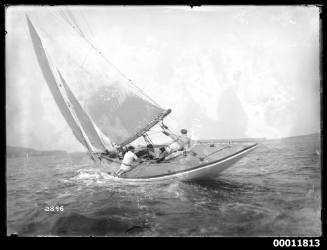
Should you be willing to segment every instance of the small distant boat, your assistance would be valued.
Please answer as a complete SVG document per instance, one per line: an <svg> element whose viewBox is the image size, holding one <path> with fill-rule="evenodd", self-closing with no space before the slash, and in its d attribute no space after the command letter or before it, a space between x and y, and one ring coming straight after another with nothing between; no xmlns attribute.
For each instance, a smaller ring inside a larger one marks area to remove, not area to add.
<svg viewBox="0 0 327 250"><path fill-rule="evenodd" d="M153 143L149 134L152 128L159 125L171 113L171 109L164 109L135 85L123 89L121 81L95 90L96 96L87 103L86 108L82 106L68 85L61 69L62 65L56 64L45 47L37 30L28 16L26 16L31 39L40 68L56 103L77 140L87 149L92 160L108 175L109 179L132 183L164 182L178 180L185 181L214 178L257 147L257 142L235 142L219 143L212 141L201 143L196 141L191 149L185 153L180 151L161 162L146 159L139 165L119 178L112 174L120 168L121 160L117 155L122 154L124 147L143 138L146 144L152 144L156 148L163 146ZM65 17L66 21L70 18L68 23L72 24L77 35L84 39L84 35L73 17L73 13L69 12ZM146 147L140 146L136 148L136 153L141 152ZM88 44L91 48L95 50L93 44ZM94 51L97 56L101 53ZM127 84L132 84L129 79ZM50 26L47 30L49 33Z"/></svg>

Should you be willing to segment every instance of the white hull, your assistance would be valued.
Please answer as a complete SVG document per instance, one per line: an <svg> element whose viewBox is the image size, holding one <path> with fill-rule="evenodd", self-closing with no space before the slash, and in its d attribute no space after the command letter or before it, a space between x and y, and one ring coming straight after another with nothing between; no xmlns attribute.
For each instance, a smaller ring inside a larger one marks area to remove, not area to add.
<svg viewBox="0 0 327 250"><path fill-rule="evenodd" d="M150 177L128 178L124 178L116 177L111 175L107 175L109 179L121 182L128 183L138 184L149 183L163 183L175 181L192 181L197 180L212 179L216 177L223 171L230 167L254 149L258 145L254 145L254 146L247 149L224 159L216 161L211 163L203 164L191 169L183 170L173 173Z"/></svg>

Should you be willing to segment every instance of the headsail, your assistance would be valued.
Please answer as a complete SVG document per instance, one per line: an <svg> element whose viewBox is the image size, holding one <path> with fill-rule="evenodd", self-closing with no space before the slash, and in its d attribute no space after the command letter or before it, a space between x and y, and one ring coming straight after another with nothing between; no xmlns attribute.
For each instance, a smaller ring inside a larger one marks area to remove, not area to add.
<svg viewBox="0 0 327 250"><path fill-rule="evenodd" d="M55 67L51 63L50 59L45 50L42 44L41 40L29 18L26 16L28 25L32 40L34 49L41 69L44 77L55 100L58 106L60 111L73 132L78 141L88 149L92 154L96 151L104 151L105 148L99 137L95 131L94 127L88 128L90 123L87 119L87 114L83 113L83 111L79 105L77 101L70 90L67 86L63 78L59 72L55 70ZM67 96L63 95L66 91ZM84 126L80 125L84 123Z"/></svg>

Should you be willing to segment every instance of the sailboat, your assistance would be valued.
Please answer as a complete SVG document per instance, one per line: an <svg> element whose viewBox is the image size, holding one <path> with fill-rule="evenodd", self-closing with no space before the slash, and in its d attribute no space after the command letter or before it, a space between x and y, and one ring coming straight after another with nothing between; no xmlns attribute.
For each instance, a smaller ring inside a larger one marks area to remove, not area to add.
<svg viewBox="0 0 327 250"><path fill-rule="evenodd" d="M92 83L88 81L90 89L93 94L91 98L81 103L71 89L67 75L62 68L68 66L58 64L54 59L54 55L49 52L40 35L38 30L28 15L26 15L27 24L36 57L44 79L62 115L71 129L74 136L85 148L96 167L98 167L105 173L109 180L140 184L145 183L170 182L175 180L186 181L209 179L214 178L224 170L230 167L258 146L257 142L238 142L193 141L191 149L176 152L159 162L155 160L145 158L130 171L118 177L114 174L120 167L123 155L127 146L141 140L146 143L142 145L136 145L136 155L147 150L146 145L152 144L155 150L166 145L153 143L149 132L155 127L168 128L164 123L164 119L173 111L168 108L163 108L128 79L129 89L119 81L105 85L98 89L91 89ZM85 38L73 17L73 13L69 13L65 18L69 18L77 34ZM93 44L89 44L90 48L98 55L97 51Z"/></svg>

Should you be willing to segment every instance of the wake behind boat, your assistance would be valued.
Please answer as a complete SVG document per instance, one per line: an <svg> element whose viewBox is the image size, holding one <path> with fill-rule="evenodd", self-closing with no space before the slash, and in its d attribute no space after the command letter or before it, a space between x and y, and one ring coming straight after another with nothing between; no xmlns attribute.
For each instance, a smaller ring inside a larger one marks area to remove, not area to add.
<svg viewBox="0 0 327 250"><path fill-rule="evenodd" d="M83 74L85 70L72 65L71 71L66 63L61 63L59 54L51 54L51 50L46 47L30 18L26 16L33 46L40 68L59 109L72 131L77 140L86 148L95 165L99 167L112 179L127 182L137 183L170 181L177 180L193 180L214 178L221 172L234 164L257 146L255 142L222 143L193 141L191 148L178 150L159 160L155 158L150 159L140 154L148 149L144 145L136 146L135 152L142 161L133 166L131 170L117 177L115 174L121 166L123 157L126 152L126 147L144 140L145 145L152 145L155 150L168 146L153 143L150 133L155 126L160 129L165 127L163 121L173 110L163 108L128 79L116 81L102 79L102 85L96 89L89 87L93 98L84 98L83 103L78 100L67 82L74 82L73 75ZM68 24L70 24L77 35L96 55L107 61L86 37L74 18L73 13L69 12L64 17ZM96 75L87 79L86 83L101 81ZM75 81L79 84L85 84Z"/></svg>

